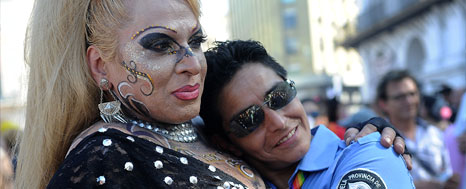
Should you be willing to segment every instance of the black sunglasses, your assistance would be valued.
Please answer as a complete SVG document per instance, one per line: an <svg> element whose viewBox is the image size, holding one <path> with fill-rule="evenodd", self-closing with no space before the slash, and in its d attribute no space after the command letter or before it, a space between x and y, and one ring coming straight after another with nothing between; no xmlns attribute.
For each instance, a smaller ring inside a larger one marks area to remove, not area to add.
<svg viewBox="0 0 466 189"><path fill-rule="evenodd" d="M246 136L251 133L260 126L264 119L264 112L262 107L265 106L273 110L277 110L282 108L290 103L295 97L297 93L294 82L290 80L286 80L277 84L270 90L266 94L264 98L264 103L261 105L253 105L249 107L235 116L233 118L230 122L230 130L226 133L233 133L236 137L241 138Z"/></svg>

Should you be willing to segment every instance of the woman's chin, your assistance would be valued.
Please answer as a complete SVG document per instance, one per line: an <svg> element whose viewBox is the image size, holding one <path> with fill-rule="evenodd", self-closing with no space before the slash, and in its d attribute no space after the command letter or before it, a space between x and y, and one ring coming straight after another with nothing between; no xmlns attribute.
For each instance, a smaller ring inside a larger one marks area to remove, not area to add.
<svg viewBox="0 0 466 189"><path fill-rule="evenodd" d="M195 108L185 107L187 108L182 108L177 111L166 111L169 112L177 112L173 114L175 115L170 115L164 116L165 120L159 120L166 123L177 124L184 123L189 121L199 115L200 108Z"/></svg>

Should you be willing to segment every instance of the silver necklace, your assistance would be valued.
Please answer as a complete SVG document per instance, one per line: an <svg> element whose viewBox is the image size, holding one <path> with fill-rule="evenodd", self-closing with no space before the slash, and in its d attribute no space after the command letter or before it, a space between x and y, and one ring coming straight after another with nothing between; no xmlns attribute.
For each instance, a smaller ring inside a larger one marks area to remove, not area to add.
<svg viewBox="0 0 466 189"><path fill-rule="evenodd" d="M118 101L114 101L103 103L102 100L102 93L101 96L101 103L98 105L100 112L103 121L107 123L112 122L131 123L138 126L149 130L155 133L163 136L170 140L178 141L179 142L188 143L196 141L198 137L194 127L190 121L180 124L149 123L138 120L133 120L128 118L123 114L121 112L121 103Z"/></svg>
<svg viewBox="0 0 466 189"><path fill-rule="evenodd" d="M132 124L149 130L155 133L163 136L170 140L173 140L178 142L189 143L194 142L196 141L198 137L194 127L190 121L185 123L177 124L164 124L163 128L147 122L143 122L139 120L130 120L129 123L133 123ZM162 124L157 124L160 125Z"/></svg>

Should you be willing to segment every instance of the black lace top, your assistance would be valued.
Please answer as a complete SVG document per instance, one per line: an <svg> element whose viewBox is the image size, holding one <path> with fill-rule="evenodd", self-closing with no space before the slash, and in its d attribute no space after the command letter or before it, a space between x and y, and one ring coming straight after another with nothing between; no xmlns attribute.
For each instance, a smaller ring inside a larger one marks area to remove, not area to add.
<svg viewBox="0 0 466 189"><path fill-rule="evenodd" d="M115 129L105 129L88 136L77 145L70 153L61 165L51 180L47 188L217 188L218 186L226 188L232 187L243 188L244 186L239 181L210 165L189 156L170 149L159 146L144 139L129 135Z"/></svg>

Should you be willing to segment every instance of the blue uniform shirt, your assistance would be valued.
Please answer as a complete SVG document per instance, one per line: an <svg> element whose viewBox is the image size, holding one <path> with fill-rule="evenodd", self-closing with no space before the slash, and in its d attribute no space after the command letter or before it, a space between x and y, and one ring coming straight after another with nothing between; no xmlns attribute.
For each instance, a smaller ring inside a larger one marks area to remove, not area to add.
<svg viewBox="0 0 466 189"><path fill-rule="evenodd" d="M299 170L304 172L305 180L301 188L329 188L333 189L356 188L395 188L399 189L406 188L415 188L410 174L401 155L396 154L392 147L388 148L383 147L380 143L380 133L376 132L368 135L362 138L348 146L333 133L324 126L320 126L311 130L313 136L309 150L300 162L293 175L288 182L291 189L293 181L296 174ZM269 182L268 183L273 188L277 188Z"/></svg>

